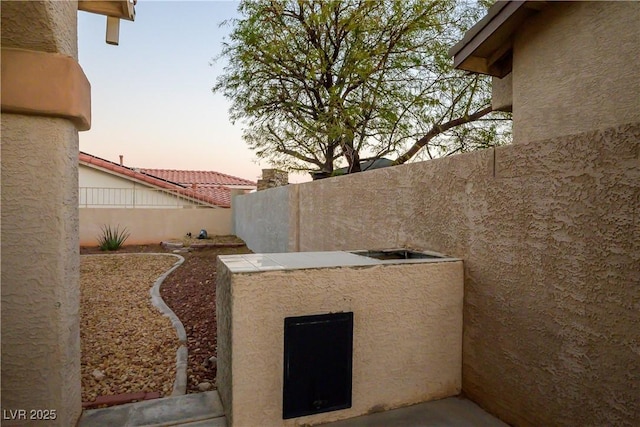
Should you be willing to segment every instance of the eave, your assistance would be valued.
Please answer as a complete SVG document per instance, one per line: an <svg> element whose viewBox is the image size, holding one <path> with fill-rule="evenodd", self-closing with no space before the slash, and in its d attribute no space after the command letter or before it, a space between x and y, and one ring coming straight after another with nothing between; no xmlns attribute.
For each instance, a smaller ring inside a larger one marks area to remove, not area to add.
<svg viewBox="0 0 640 427"><path fill-rule="evenodd" d="M454 59L454 67L460 69L472 72L490 75L501 78L510 73L512 68L512 56L513 34L526 19L547 5L546 1L497 1L489 10L486 16L470 29L467 32L462 40L450 49L449 53Z"/></svg>
<svg viewBox="0 0 640 427"><path fill-rule="evenodd" d="M129 0L118 0L114 1L96 0L78 0L78 10L127 20L134 21L135 17L135 1Z"/></svg>

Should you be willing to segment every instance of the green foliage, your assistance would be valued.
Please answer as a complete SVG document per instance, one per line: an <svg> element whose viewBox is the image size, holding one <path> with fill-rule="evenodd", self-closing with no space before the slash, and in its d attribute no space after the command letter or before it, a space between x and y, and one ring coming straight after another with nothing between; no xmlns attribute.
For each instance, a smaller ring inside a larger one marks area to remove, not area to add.
<svg viewBox="0 0 640 427"><path fill-rule="evenodd" d="M433 157L500 144L508 140L505 131L505 116L484 117L490 113L490 80L486 77L454 70L447 50L461 39L465 30L486 12L481 4L447 0L276 0L270 1L246 0L240 3L239 10L243 17L230 23L233 27L229 40L225 43L220 57L229 62L212 91L223 93L232 103L231 118L244 124L244 139L260 158L266 159L277 168L291 171L317 169L331 173L335 165L349 163L351 172L358 172L361 154L369 158L390 157L402 164L418 155Z"/></svg>
<svg viewBox="0 0 640 427"><path fill-rule="evenodd" d="M105 250L111 251L118 250L124 243L130 235L126 228L126 227L122 230L119 229L119 225L113 228L109 225L101 227L102 235L98 237L99 248L104 251Z"/></svg>

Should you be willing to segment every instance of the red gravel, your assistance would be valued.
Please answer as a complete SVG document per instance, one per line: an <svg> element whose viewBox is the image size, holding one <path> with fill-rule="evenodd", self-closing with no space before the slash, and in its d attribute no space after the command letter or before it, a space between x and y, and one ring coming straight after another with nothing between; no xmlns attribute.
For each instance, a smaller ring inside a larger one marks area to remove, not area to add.
<svg viewBox="0 0 640 427"><path fill-rule="evenodd" d="M209 366L207 362L210 357L216 356L216 310L215 301L216 259L217 255L243 253L250 253L246 246L229 248L200 249L192 252L179 254L185 257L185 262L164 281L161 287L161 295L166 304L171 308L184 325L186 331L188 343L188 372L187 393L200 392L197 385L203 382L208 382L215 386L216 369Z"/></svg>

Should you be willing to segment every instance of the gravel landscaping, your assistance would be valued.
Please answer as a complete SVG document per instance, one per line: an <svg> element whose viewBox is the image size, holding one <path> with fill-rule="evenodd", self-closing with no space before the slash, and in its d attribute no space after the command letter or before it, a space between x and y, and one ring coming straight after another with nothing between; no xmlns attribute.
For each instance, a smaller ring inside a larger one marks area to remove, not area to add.
<svg viewBox="0 0 640 427"><path fill-rule="evenodd" d="M171 393L175 379L176 353L178 346L178 338L170 320L164 316L151 304L149 291L156 279L168 270L177 261L177 257L160 255L90 255L81 257L80 279L81 287L80 316L82 400L90 403L98 396L113 395L136 392L160 392L163 397Z"/></svg>
<svg viewBox="0 0 640 427"><path fill-rule="evenodd" d="M175 257L152 255L121 255L126 253L173 252L158 245L126 246L118 251L118 255L81 256L81 336L82 358L82 401L91 402L98 396L138 392L160 392L162 396L171 395L175 375L178 340L175 330L168 318L164 316L151 304L149 291L155 281L177 261ZM183 324L187 334L188 356L187 393L193 393L215 388L216 365L209 360L216 355L215 290L216 255L250 252L245 246L198 249L180 254L186 261L165 279L160 289L161 296ZM224 236L204 243L239 245L244 242L232 236ZM105 254L96 248L81 248L81 254Z"/></svg>
<svg viewBox="0 0 640 427"><path fill-rule="evenodd" d="M199 392L208 390L208 384L215 389L216 366L208 361L212 356L216 356L216 337L215 298L216 256L224 254L249 253L245 245L241 247L206 249L200 249L192 252L179 254L185 257L185 262L166 279L160 289L162 298L182 322L187 333L188 352L187 393Z"/></svg>

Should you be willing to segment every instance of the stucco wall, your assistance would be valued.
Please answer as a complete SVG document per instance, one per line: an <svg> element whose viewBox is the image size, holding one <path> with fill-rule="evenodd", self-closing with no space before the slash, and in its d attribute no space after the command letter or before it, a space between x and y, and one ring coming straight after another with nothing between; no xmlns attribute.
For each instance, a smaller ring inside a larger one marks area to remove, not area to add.
<svg viewBox="0 0 640 427"><path fill-rule="evenodd" d="M297 217L298 202L297 185L287 185L234 197L233 201L234 213L234 234L246 241L251 241L249 247L253 252L268 253L286 252L297 248L297 227L294 221Z"/></svg>
<svg viewBox="0 0 640 427"><path fill-rule="evenodd" d="M502 78L494 77L492 78L492 82L491 89L492 87L491 105L494 111L506 111L511 112L513 108L513 73L509 73L508 75Z"/></svg>
<svg viewBox="0 0 640 427"><path fill-rule="evenodd" d="M604 130L499 148L298 185L300 210L298 219L300 250L340 250L405 246L433 250L465 260L465 295L463 363L463 390L476 402L508 422L518 425L640 425L640 402L637 398L640 381L640 317L640 123Z"/></svg>
<svg viewBox="0 0 640 427"><path fill-rule="evenodd" d="M640 121L640 80L637 75L640 64L640 3L631 1L607 2L553 2L546 8L526 22L515 35L513 53L513 134L515 143L543 139Z"/></svg>
<svg viewBox="0 0 640 427"><path fill-rule="evenodd" d="M97 246L97 237L102 234L101 227L109 225L113 227L119 225L121 229L125 226L131 234L125 244L157 244L164 240L175 239L180 239L190 232L196 237L201 229L206 229L209 235L231 235L231 209L224 208L216 209L199 208L169 209L80 208L80 246Z"/></svg>
<svg viewBox="0 0 640 427"><path fill-rule="evenodd" d="M461 261L434 263L376 266L364 268L353 267L275 271L250 274L229 274L220 260L217 267L222 274L217 282L218 294L218 316L222 332L218 344L220 376L218 383L231 426L284 426L311 425L459 394L461 387L463 266ZM284 317L352 311L354 315L352 408L286 420L282 420L284 356Z"/></svg>
<svg viewBox="0 0 640 427"><path fill-rule="evenodd" d="M79 294L79 278L77 191L78 135L72 123L64 119L40 118L17 115L2 114L2 357L2 409L54 409L58 420L47 425L73 426L81 411L80 396ZM42 421L17 420L18 425L42 425ZM11 421L3 420L3 425L11 425Z"/></svg>
<svg viewBox="0 0 640 427"><path fill-rule="evenodd" d="M2 394L3 425L35 425L74 426L81 413L79 314L78 198L77 194L78 134L73 122L63 119L2 113L2 150L1 277ZM2 2L2 46L63 54L77 59L77 2L42 1L38 2ZM30 409L48 411L49 420L30 419ZM9 410L26 410L24 418L12 416Z"/></svg>
<svg viewBox="0 0 640 427"><path fill-rule="evenodd" d="M2 29L1 46L63 54L74 58L78 57L77 38L77 1L67 0L65 1L48 1L34 2L28 1L6 2L2 4L1 25Z"/></svg>

